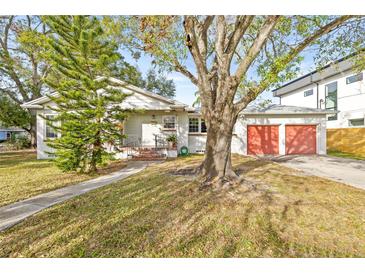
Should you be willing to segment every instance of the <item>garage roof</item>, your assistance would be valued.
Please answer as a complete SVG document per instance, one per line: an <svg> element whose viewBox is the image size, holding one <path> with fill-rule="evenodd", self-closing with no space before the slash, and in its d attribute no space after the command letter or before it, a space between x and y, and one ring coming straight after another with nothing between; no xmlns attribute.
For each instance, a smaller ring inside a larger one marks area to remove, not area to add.
<svg viewBox="0 0 365 274"><path fill-rule="evenodd" d="M311 108L294 106L284 105L279 105L271 104L273 105L263 106L254 106L248 107L244 110L241 113L245 115L265 115L269 114L282 115L290 114L293 115L314 114L323 114L321 115L329 114L333 114L337 112L338 111L327 110L323 109Z"/></svg>

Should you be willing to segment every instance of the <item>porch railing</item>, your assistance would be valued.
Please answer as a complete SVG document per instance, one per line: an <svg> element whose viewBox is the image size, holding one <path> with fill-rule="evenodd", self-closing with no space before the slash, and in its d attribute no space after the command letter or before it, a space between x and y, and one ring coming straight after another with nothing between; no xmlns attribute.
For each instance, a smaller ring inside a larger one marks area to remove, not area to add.
<svg viewBox="0 0 365 274"><path fill-rule="evenodd" d="M128 156L132 156L139 155L141 150L144 149L152 149L150 150L160 151L164 150L168 148L168 144L166 140L166 137L161 135L154 135L154 144L152 145L146 145L142 144L141 138L135 137L128 137L123 145L121 149L125 151L126 152Z"/></svg>

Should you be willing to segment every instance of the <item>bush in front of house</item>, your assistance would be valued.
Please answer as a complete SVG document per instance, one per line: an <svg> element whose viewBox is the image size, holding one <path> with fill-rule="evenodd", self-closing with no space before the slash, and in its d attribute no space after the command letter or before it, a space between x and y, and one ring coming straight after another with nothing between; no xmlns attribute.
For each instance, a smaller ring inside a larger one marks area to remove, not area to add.
<svg viewBox="0 0 365 274"><path fill-rule="evenodd" d="M19 150L22 149L26 149L31 147L31 142L29 137L24 135L12 135L9 141L9 145L13 147L13 149Z"/></svg>

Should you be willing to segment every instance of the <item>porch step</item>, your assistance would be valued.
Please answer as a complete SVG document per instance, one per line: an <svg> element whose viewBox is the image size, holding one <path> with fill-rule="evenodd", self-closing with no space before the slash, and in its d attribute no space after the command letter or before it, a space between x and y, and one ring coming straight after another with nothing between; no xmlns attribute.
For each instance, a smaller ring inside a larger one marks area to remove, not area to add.
<svg viewBox="0 0 365 274"><path fill-rule="evenodd" d="M132 159L130 160L137 161L149 161L162 160L166 159L166 157L162 155L154 156L149 156L139 155L135 155L137 156L132 156Z"/></svg>

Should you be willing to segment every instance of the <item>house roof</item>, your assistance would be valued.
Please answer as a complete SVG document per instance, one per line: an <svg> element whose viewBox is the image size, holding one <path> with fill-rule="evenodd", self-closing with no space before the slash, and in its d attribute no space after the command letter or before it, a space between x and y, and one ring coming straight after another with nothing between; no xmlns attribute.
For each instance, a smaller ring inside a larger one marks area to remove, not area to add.
<svg viewBox="0 0 365 274"><path fill-rule="evenodd" d="M360 52L356 52L349 55L343 58L337 60L321 68L315 70L309 73L295 79L285 84L280 87L273 90L274 96L279 97L282 95L286 94L303 87L313 84L330 77L353 69L354 65L352 58ZM364 50L359 51L364 53Z"/></svg>
<svg viewBox="0 0 365 274"><path fill-rule="evenodd" d="M264 107L255 105L248 107L241 112L242 115L319 115L334 114L339 111L335 111L322 109L303 107L284 105L280 105L272 104ZM189 111L191 115L201 115L201 108L191 108L187 111Z"/></svg>
<svg viewBox="0 0 365 274"><path fill-rule="evenodd" d="M323 115L336 113L336 111L320 109L303 107L284 105L277 105L273 104L268 106L263 107L259 106L251 106L242 111L241 114L246 115L265 115L269 114L280 115L284 115L288 114L293 115L316 114Z"/></svg>
<svg viewBox="0 0 365 274"><path fill-rule="evenodd" d="M120 88L124 88L130 90L131 92L135 92L155 99L171 105L170 107L173 108L183 108L187 107L187 105L176 100L171 99L154 93L140 88L130 84L118 79L110 77L109 80L113 85L113 88L115 84L120 85ZM46 95L31 101L25 103L21 105L24 108L42 109L43 107L42 105L46 103L51 101L51 99ZM57 96L58 92L54 92L48 95L54 96Z"/></svg>

